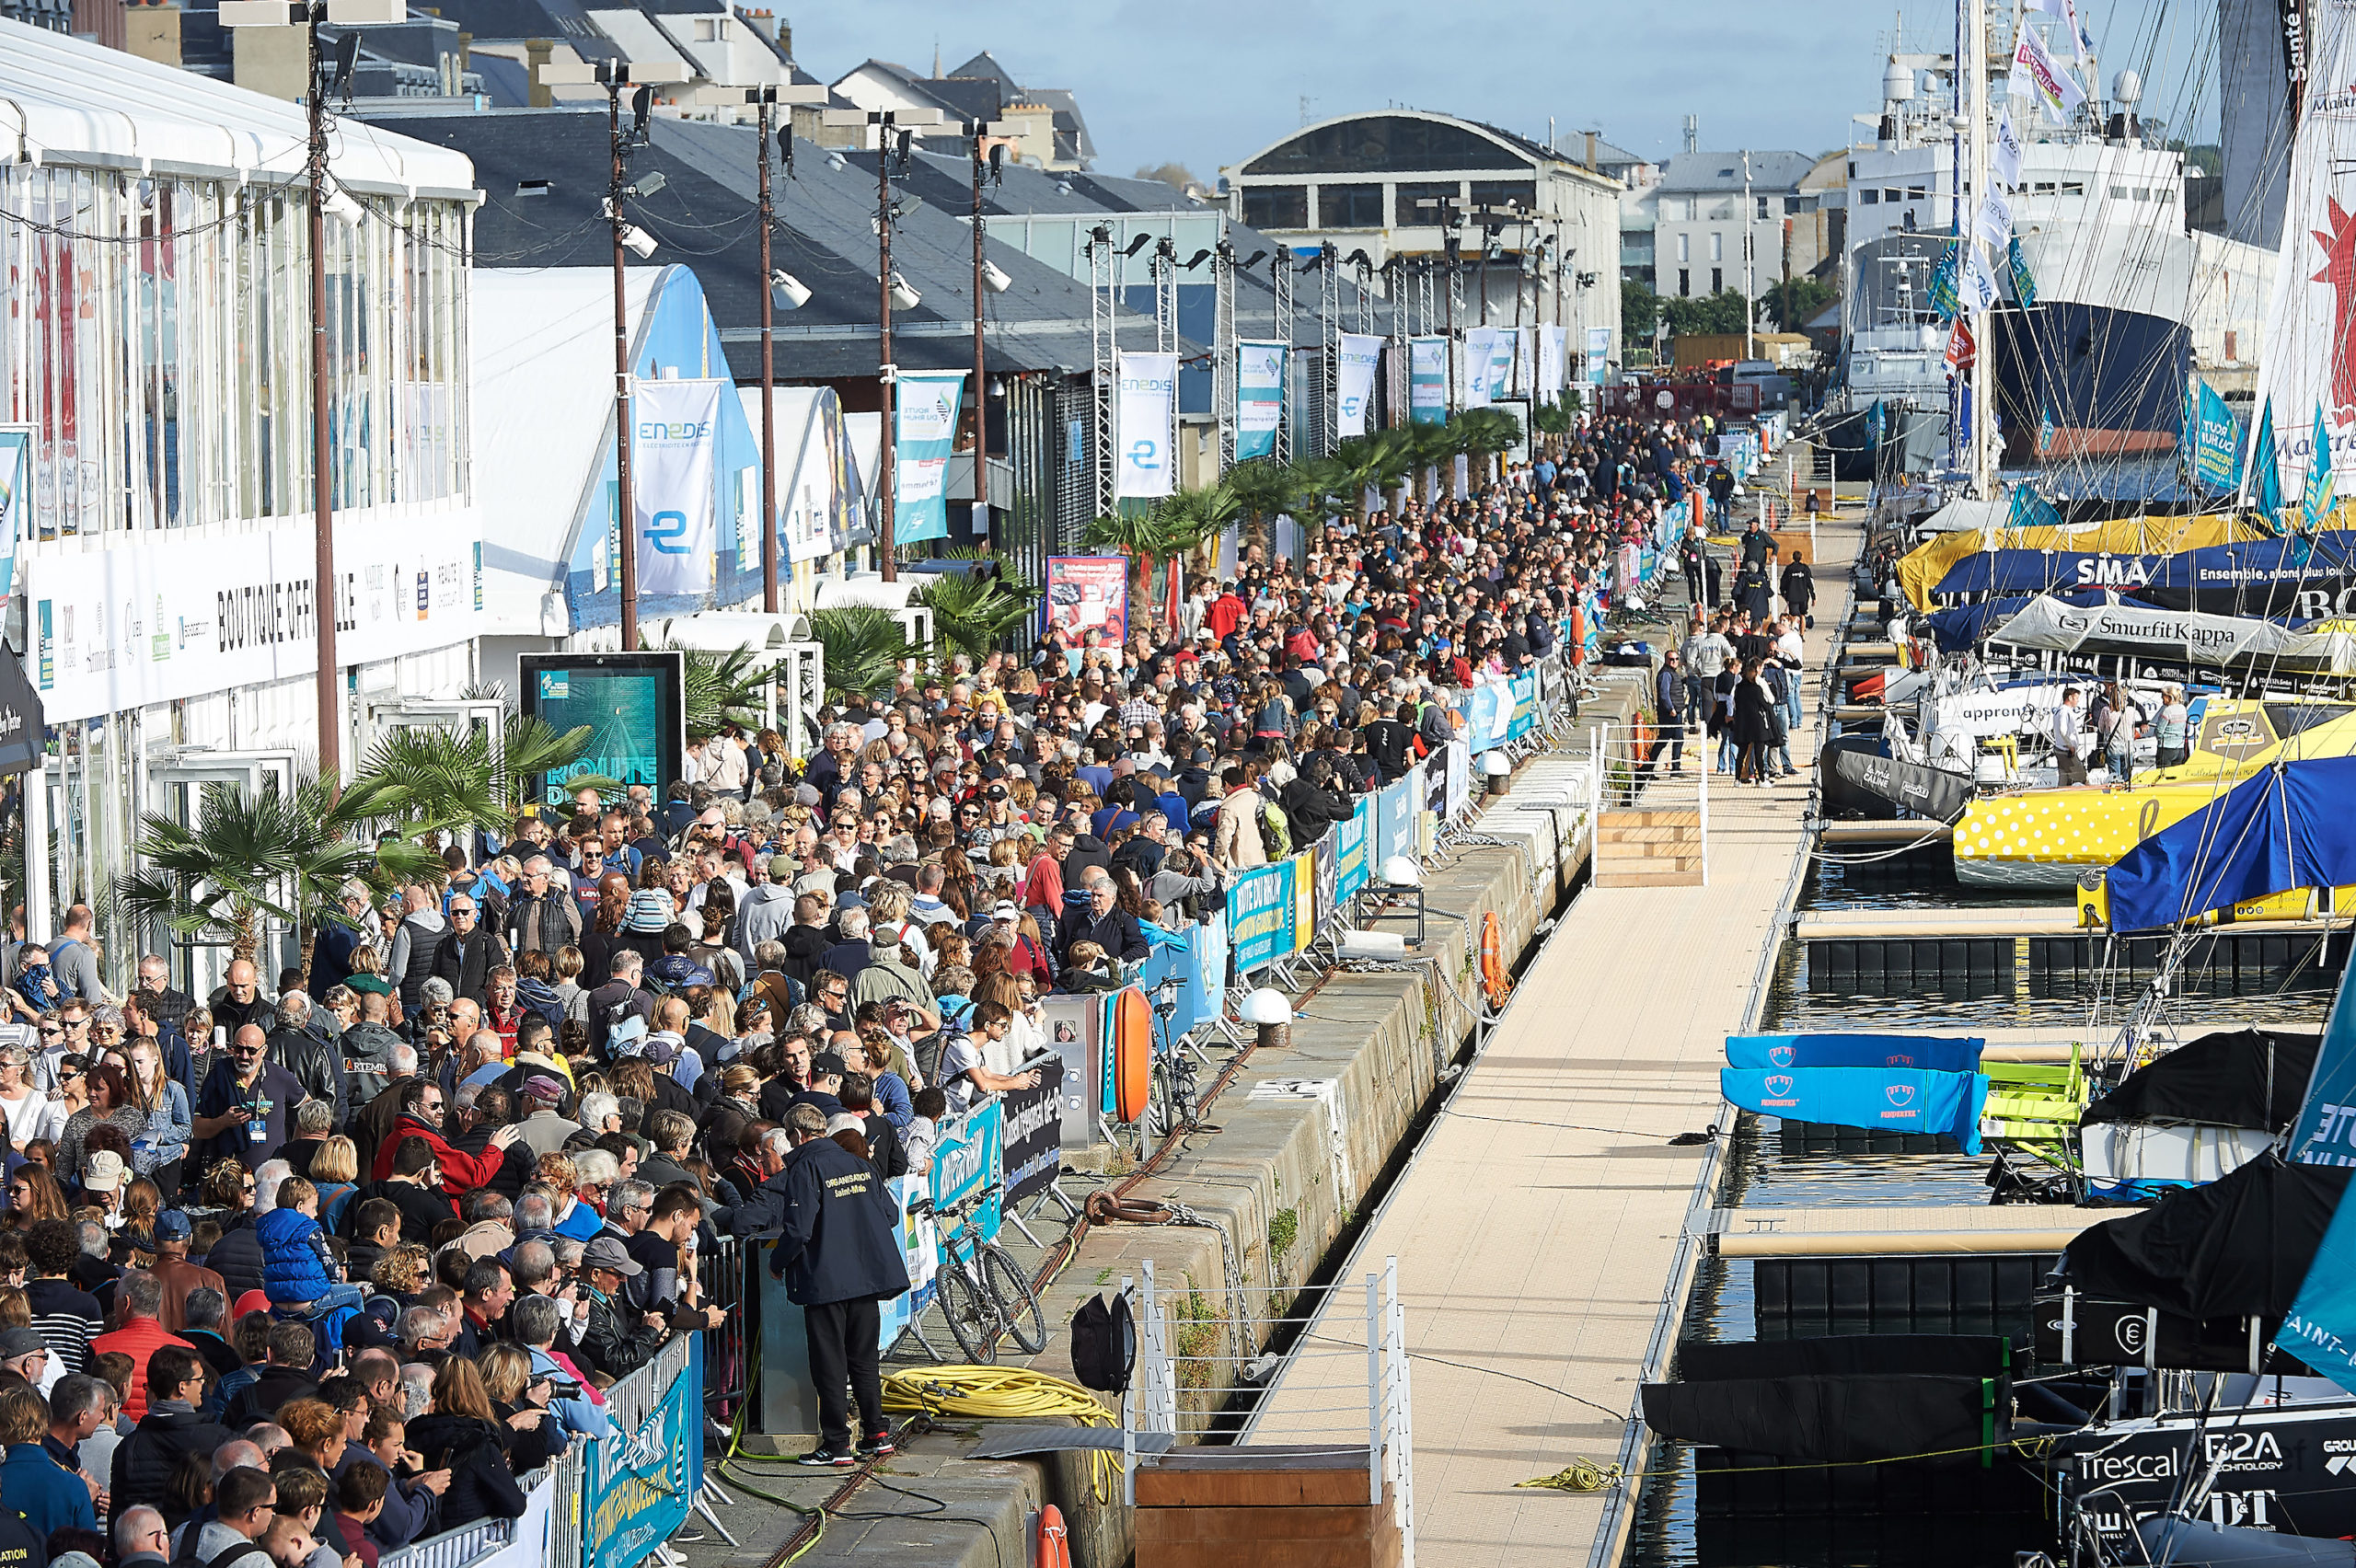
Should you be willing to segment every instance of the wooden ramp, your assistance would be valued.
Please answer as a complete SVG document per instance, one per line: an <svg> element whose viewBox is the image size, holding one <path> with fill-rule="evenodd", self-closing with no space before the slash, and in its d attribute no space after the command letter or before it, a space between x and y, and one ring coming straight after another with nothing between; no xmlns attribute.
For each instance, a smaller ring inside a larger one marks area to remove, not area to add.
<svg viewBox="0 0 2356 1568"><path fill-rule="evenodd" d="M1717 1093L1725 1035L1749 1027L1803 850L1806 790L1797 782L1760 790L1713 778L1707 838L1709 886L1593 887L1566 910L1499 1023L1340 1271L1345 1286L1395 1255L1413 1372L1415 1553L1420 1568L1582 1568L1616 1563L1641 1478L1596 1494L1516 1487L1581 1459L1619 1464L1639 1383L1666 1366L1697 1244L1685 1234L1698 1179L1716 1170L1714 1147L1671 1143L1680 1134L1734 1123ZM1285 1444L1313 1437L1320 1414L1364 1383L1347 1355L1290 1362L1267 1395L1247 1441ZM1364 1320L1346 1288L1334 1291L1310 1331L1319 1346L1364 1344ZM1849 523L1826 528L1819 582L1841 581L1856 535ZM1819 682L1835 615L1809 640L1808 712L1822 699ZM1804 781L1812 763L1813 726L1794 745Z"/></svg>
<svg viewBox="0 0 2356 1568"><path fill-rule="evenodd" d="M1606 810L1598 818L1594 881L1597 887L1619 888L1703 885L1706 880L1703 817L1699 809L1641 809Z"/></svg>

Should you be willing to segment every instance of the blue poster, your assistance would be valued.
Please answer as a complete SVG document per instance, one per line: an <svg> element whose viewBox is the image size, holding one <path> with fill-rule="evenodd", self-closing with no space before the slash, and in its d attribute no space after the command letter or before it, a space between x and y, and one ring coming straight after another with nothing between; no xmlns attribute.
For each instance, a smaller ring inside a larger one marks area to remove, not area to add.
<svg viewBox="0 0 2356 1568"><path fill-rule="evenodd" d="M1533 731L1536 723L1538 704L1538 681L1534 671L1513 676L1507 686L1511 705L1507 721L1506 738L1510 741L1523 738Z"/></svg>
<svg viewBox="0 0 2356 1568"><path fill-rule="evenodd" d="M904 544L947 537L947 472L958 425L962 386L965 372L901 372L896 380L894 475L895 543Z"/></svg>
<svg viewBox="0 0 2356 1568"><path fill-rule="evenodd" d="M1229 959L1228 921L1225 911L1219 909L1189 929L1188 937L1191 952L1190 996L1182 1000L1182 1013L1191 1007L1193 1020L1188 1029L1210 1022L1221 1015Z"/></svg>
<svg viewBox="0 0 2356 1568"><path fill-rule="evenodd" d="M999 1100L992 1095L964 1115L948 1117L940 1124L930 1180L931 1194L936 1213L984 1188L1003 1185L1003 1112ZM967 1225L968 1237L977 1232L980 1239L996 1240L1002 1221L1001 1198L994 1195L978 1209Z"/></svg>
<svg viewBox="0 0 2356 1568"><path fill-rule="evenodd" d="M1244 975L1293 951L1295 877L1290 860L1237 871L1230 879L1225 901L1236 970Z"/></svg>
<svg viewBox="0 0 2356 1568"><path fill-rule="evenodd" d="M1288 345L1277 341L1242 340L1237 343L1236 461L1274 455L1283 414Z"/></svg>
<svg viewBox="0 0 2356 1568"><path fill-rule="evenodd" d="M2195 484L2212 494L2237 490L2240 482L2242 430L2235 417L2216 391L2195 379L2188 379L2183 444L2189 477Z"/></svg>
<svg viewBox="0 0 2356 1568"><path fill-rule="evenodd" d="M1968 1155L1980 1153L1980 1113L1986 1100L1988 1079L1976 1073L1853 1067L1796 1067L1788 1070L1727 1068L1721 1071L1722 1096L1738 1108L1779 1118L1903 1134L1943 1134L1955 1137Z"/></svg>
<svg viewBox="0 0 2356 1568"><path fill-rule="evenodd" d="M1412 767L1408 776L1379 791L1374 800L1374 840L1372 857L1378 867L1395 855L1416 856L1420 847L1416 818L1420 795L1416 779Z"/></svg>
<svg viewBox="0 0 2356 1568"><path fill-rule="evenodd" d="M618 1439L590 1438L582 1526L582 1568L637 1568L684 1523L701 1483L703 1344L696 1335L687 1364L676 1375L641 1430ZM635 1467L629 1461L629 1450L652 1457Z"/></svg>
<svg viewBox="0 0 2356 1568"><path fill-rule="evenodd" d="M1337 905L1363 889L1370 880L1369 854L1372 847L1374 803L1370 798L1361 798L1356 804L1350 817L1335 825L1334 840L1334 896Z"/></svg>
<svg viewBox="0 0 2356 1568"><path fill-rule="evenodd" d="M1410 415L1412 422L1436 424L1447 422L1447 362L1448 341L1444 337L1414 337L1410 341Z"/></svg>

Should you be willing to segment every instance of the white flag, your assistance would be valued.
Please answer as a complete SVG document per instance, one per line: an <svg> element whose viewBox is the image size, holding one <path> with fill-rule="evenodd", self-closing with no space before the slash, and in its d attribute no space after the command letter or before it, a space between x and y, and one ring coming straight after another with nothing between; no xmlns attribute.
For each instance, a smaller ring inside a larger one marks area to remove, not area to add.
<svg viewBox="0 0 2356 1568"><path fill-rule="evenodd" d="M2006 106L1999 110L1992 162L1992 171L2001 187L2007 190L2017 189L2022 183L2021 174L2023 148Z"/></svg>
<svg viewBox="0 0 2356 1568"><path fill-rule="evenodd" d="M2012 216L2008 203L2003 196L1992 192L1983 201L1979 208L1975 228L1975 238L1991 247L2001 249L2008 244L2012 234Z"/></svg>
<svg viewBox="0 0 2356 1568"><path fill-rule="evenodd" d="M1336 375L1336 435L1345 439L1363 436L1367 432L1369 412L1373 401L1375 379L1384 340L1372 335L1339 334Z"/></svg>
<svg viewBox="0 0 2356 1568"><path fill-rule="evenodd" d="M1966 312L1978 313L1993 309L2000 301L2001 295L1995 280L1976 243L1965 246L1965 263L1961 283L1961 294Z"/></svg>
<svg viewBox="0 0 2356 1568"><path fill-rule="evenodd" d="M715 549L717 426L722 391L733 394L733 385L724 380L641 379L635 382L631 409L633 476L632 495L639 592L648 596L704 594L712 586Z"/></svg>
<svg viewBox="0 0 2356 1568"><path fill-rule="evenodd" d="M2023 27L2008 81L2008 95L2015 98L2037 98L2048 118L2057 124L2067 124L2086 96L2071 72L2055 62L2033 29Z"/></svg>
<svg viewBox="0 0 2356 1568"><path fill-rule="evenodd" d="M1122 497L1161 497L1175 493L1174 464L1176 438L1176 355L1122 352L1118 355L1118 394L1115 404L1115 495Z"/></svg>

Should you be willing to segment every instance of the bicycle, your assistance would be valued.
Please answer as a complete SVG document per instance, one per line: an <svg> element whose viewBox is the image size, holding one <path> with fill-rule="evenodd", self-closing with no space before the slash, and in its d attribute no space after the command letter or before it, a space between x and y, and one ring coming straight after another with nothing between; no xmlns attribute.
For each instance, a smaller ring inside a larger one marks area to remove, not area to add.
<svg viewBox="0 0 2356 1568"><path fill-rule="evenodd" d="M941 1228L941 1262L935 1280L935 1296L951 1333L962 1352L975 1364L994 1364L999 1335L1008 1335L1025 1355L1035 1355L1045 1350L1049 1335L1044 1311L1029 1279L1011 1253L996 1243L982 1239L968 1225L974 1215L1002 1188L991 1183L937 1211L929 1199L916 1199L910 1212L933 1214Z"/></svg>

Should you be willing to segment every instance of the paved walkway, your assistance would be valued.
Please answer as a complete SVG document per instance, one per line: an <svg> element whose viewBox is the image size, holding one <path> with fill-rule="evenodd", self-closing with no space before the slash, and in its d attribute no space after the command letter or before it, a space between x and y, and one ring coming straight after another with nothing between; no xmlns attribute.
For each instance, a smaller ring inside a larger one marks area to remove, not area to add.
<svg viewBox="0 0 2356 1568"><path fill-rule="evenodd" d="M1804 779L1766 791L1712 779L1708 888L1589 889L1576 900L1521 982L1516 1000L1341 1274L1351 1282L1397 1255L1413 1373L1415 1536L1418 1564L1586 1565L1605 1511L1603 1495L1514 1488L1581 1458L1615 1462L1705 1149L1669 1146L1671 1136L1723 1120L1717 1087L1724 1036L1745 1026L1754 980L1799 849L1814 726L1794 751ZM1334 1356L1298 1361L1270 1395L1252 1441L1271 1444L1330 1436L1343 1389L1363 1387L1363 1362ZM1841 620L1854 522L1819 527L1818 581L1831 599L1811 639L1807 712L1816 713L1826 641ZM1363 1343L1362 1296L1345 1291L1311 1344Z"/></svg>

